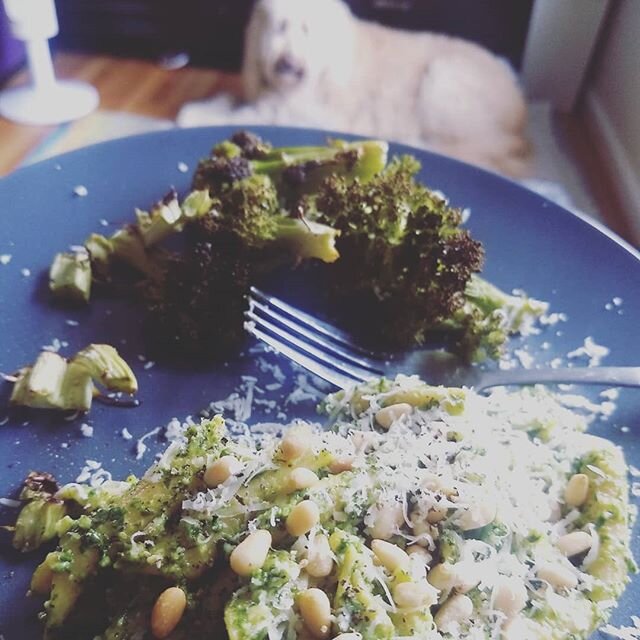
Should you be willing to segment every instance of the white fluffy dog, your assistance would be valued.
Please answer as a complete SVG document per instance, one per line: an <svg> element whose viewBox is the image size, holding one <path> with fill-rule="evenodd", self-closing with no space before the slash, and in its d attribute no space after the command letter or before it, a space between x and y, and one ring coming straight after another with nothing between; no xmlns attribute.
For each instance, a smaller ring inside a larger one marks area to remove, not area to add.
<svg viewBox="0 0 640 640"><path fill-rule="evenodd" d="M514 75L508 65L481 47L463 40L442 35L401 31L356 19L341 0L257 0L246 33L242 79L244 95L240 104L228 95L184 106L177 120L182 127L212 124L283 124L320 127L393 140L424 147L513 176L526 173L529 149L524 133L526 122L526 105Z"/></svg>

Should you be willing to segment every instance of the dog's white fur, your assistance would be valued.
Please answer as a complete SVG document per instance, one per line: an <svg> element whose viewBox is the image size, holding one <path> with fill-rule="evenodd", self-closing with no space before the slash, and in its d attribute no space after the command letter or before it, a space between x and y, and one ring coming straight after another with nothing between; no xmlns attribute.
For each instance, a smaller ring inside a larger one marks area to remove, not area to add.
<svg viewBox="0 0 640 640"><path fill-rule="evenodd" d="M526 122L526 105L514 75L508 65L483 48L467 41L438 34L405 32L356 19L341 0L257 0L247 29L242 77L244 95L242 104L227 95L184 106L177 122L184 126L211 124L286 124L339 130L398 141L424 147L514 176L524 175L527 169L528 147L524 134Z"/></svg>

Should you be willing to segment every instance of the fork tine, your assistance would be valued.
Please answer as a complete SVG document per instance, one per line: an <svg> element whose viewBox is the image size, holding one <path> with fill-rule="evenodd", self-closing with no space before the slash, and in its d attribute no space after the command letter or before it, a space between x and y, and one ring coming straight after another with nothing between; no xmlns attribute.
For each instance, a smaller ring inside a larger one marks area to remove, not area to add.
<svg viewBox="0 0 640 640"><path fill-rule="evenodd" d="M259 311L270 320L274 320L279 324L285 326L296 334L313 343L333 355L340 357L346 361L370 371L373 375L380 375L382 371L382 365L374 363L366 357L356 355L348 351L339 344L324 337L325 334L318 334L311 330L306 326L288 318L266 305L249 296L249 307L251 312Z"/></svg>
<svg viewBox="0 0 640 640"><path fill-rule="evenodd" d="M273 307L283 312L300 323L304 323L308 328L353 351L369 357L376 358L376 353L357 344L349 334L335 327L320 321L311 315L292 306L280 299L270 294L265 293L255 287L251 287L250 291L254 298L267 306Z"/></svg>
<svg viewBox="0 0 640 640"><path fill-rule="evenodd" d="M259 329L265 330L297 348L298 351L302 351L321 363L334 369L358 381L364 381L374 377L382 375L383 372L375 373L344 361L338 356L334 356L310 344L249 310L245 312L245 317L254 322Z"/></svg>
<svg viewBox="0 0 640 640"><path fill-rule="evenodd" d="M317 361L305 355L257 328L252 321L247 321L244 326L246 330L258 339L262 341L279 353L283 355L324 380L340 388L344 389L359 380L349 377L321 364Z"/></svg>

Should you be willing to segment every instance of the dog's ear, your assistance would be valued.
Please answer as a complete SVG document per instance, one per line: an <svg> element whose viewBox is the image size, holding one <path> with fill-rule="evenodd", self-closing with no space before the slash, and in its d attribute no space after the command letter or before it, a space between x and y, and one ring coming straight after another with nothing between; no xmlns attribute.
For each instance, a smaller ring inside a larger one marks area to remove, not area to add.
<svg viewBox="0 0 640 640"><path fill-rule="evenodd" d="M260 47L261 35L265 27L268 9L266 5L268 0L258 0L254 6L250 19L245 32L243 63L241 73L243 89L243 96L246 101L253 102L257 99L262 91L262 82L260 68Z"/></svg>

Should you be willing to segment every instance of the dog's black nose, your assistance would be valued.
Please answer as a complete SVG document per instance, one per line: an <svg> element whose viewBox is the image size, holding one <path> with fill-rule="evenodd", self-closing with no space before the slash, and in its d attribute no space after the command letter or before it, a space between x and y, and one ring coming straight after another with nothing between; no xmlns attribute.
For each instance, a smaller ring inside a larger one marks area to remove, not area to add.
<svg viewBox="0 0 640 640"><path fill-rule="evenodd" d="M300 78L304 75L304 71L295 61L291 56L284 54L277 59L275 66L275 71L280 75L291 75Z"/></svg>

